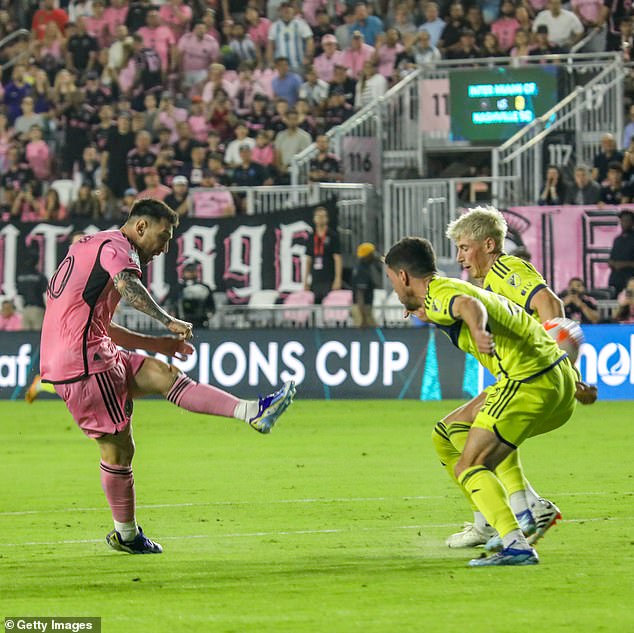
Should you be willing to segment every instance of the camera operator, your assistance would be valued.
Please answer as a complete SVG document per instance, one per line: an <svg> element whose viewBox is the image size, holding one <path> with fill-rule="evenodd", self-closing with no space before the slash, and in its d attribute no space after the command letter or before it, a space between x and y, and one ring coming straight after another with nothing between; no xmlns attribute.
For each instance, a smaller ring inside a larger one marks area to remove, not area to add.
<svg viewBox="0 0 634 633"><path fill-rule="evenodd" d="M191 262L184 266L181 280L176 286L168 299L169 311L181 319L190 322L196 327L208 328L209 320L215 311L215 304L212 289L199 280L198 264Z"/></svg>
<svg viewBox="0 0 634 633"><path fill-rule="evenodd" d="M573 277L569 281L567 290L559 295L563 302L565 311L565 317L583 324L594 324L599 322L600 318L596 300L591 296L587 294L584 282L581 278Z"/></svg>
<svg viewBox="0 0 634 633"><path fill-rule="evenodd" d="M634 276L629 279L625 288L618 296L617 298L619 305L615 310L613 316L614 320L620 323L634 323Z"/></svg>

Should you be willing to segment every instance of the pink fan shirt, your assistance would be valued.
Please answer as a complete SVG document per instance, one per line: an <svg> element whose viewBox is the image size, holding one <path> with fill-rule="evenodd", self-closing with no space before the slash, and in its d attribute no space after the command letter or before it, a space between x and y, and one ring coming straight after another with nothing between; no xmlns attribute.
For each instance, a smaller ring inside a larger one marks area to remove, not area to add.
<svg viewBox="0 0 634 633"><path fill-rule="evenodd" d="M27 161L33 172L36 177L41 180L50 178L50 150L47 143L42 140L38 141L32 141L27 144L25 150Z"/></svg>
<svg viewBox="0 0 634 633"><path fill-rule="evenodd" d="M166 71L169 67L169 48L177 43L171 30L166 26L159 26L155 28L143 27L138 30L138 34L143 38L144 45L155 50L161 60L162 68Z"/></svg>
<svg viewBox="0 0 634 633"><path fill-rule="evenodd" d="M172 32L177 41L187 30L192 18L192 8L182 3L179 7L179 14L171 4L165 4L159 8L159 15L165 26L167 26Z"/></svg>
<svg viewBox="0 0 634 633"><path fill-rule="evenodd" d="M109 230L86 236L70 247L67 255L51 279L47 291L47 303L42 330L40 354L40 370L43 380L58 383L75 381L92 374L103 372L114 366L118 348L109 336L109 326L121 296L114 286L113 277L123 271L129 271L141 278L140 262L137 250L119 230Z"/></svg>

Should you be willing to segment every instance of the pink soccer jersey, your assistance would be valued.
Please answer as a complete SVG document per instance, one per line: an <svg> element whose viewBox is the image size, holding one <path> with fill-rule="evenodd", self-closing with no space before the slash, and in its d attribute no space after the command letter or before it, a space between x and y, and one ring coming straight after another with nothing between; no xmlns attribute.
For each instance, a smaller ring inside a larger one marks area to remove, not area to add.
<svg viewBox="0 0 634 633"><path fill-rule="evenodd" d="M113 276L127 269L141 277L140 261L136 249L119 230L109 230L86 236L70 247L67 255L51 279L47 291L47 304L42 330L40 354L40 372L43 380L55 383L71 382L109 369L115 364L117 348L108 333L110 323L121 296L114 287Z"/></svg>

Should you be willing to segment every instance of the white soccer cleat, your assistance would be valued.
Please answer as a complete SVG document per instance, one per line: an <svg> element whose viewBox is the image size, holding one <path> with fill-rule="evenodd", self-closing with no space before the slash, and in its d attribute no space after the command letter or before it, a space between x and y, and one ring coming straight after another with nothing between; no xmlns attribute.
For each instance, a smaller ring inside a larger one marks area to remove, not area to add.
<svg viewBox="0 0 634 633"><path fill-rule="evenodd" d="M446 545L450 548L473 548L485 544L492 537L496 535L495 529L490 526L478 527L474 523L464 522L464 529L460 532L455 533L449 536L446 540Z"/></svg>
<svg viewBox="0 0 634 633"><path fill-rule="evenodd" d="M562 517L560 510L555 504L542 498L530 506L530 511L534 519L536 528L534 532L527 539L529 544L533 545L539 541L551 527L553 527Z"/></svg>

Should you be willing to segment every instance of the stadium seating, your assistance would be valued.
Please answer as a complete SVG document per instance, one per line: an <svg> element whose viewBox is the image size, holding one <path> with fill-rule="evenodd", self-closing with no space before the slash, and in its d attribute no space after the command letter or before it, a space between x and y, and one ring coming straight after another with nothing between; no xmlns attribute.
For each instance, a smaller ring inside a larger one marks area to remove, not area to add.
<svg viewBox="0 0 634 633"><path fill-rule="evenodd" d="M288 295L283 304L291 309L283 310L283 320L284 324L293 327L309 327L312 323L311 315L313 310L309 309L314 305L314 294L310 291L297 291ZM303 305L307 309L300 309Z"/></svg>
<svg viewBox="0 0 634 633"><path fill-rule="evenodd" d="M326 327L352 326L350 311L353 301L352 291L348 290L333 290L322 300L323 312L323 322Z"/></svg>

